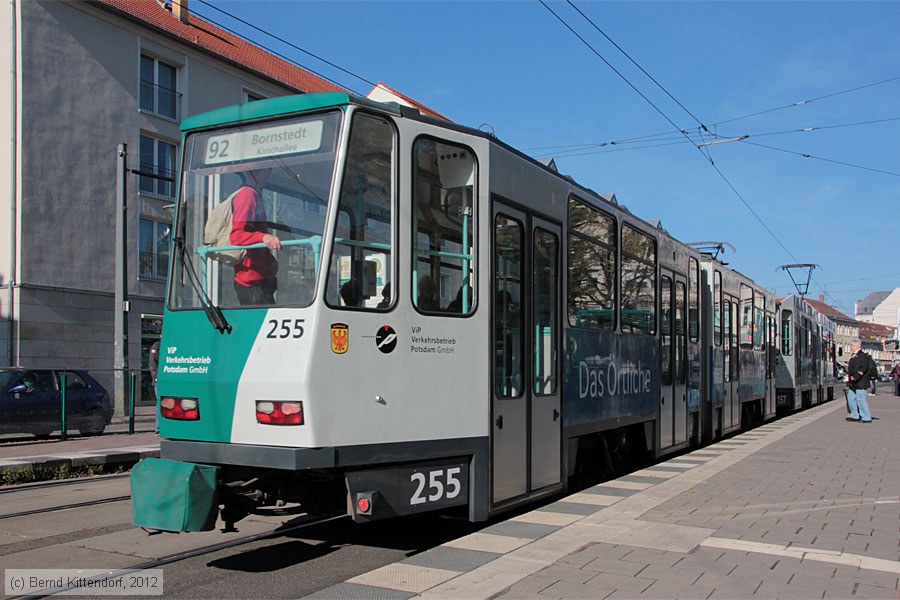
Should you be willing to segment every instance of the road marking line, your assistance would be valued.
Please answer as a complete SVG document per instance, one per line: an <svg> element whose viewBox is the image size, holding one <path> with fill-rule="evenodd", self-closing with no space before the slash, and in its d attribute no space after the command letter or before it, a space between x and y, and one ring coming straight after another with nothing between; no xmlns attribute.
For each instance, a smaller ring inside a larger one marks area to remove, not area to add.
<svg viewBox="0 0 900 600"><path fill-rule="evenodd" d="M900 574L900 562L875 558L838 551L771 544L731 539L711 537L701 543L702 546L713 547L722 549L765 554L795 558L802 560L807 560L853 566L863 569L883 571L892 573Z"/></svg>

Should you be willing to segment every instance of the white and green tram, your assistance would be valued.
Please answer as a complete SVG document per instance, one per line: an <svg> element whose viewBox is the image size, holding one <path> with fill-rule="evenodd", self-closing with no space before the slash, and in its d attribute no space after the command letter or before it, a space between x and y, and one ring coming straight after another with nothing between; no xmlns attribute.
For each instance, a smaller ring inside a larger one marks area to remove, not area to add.
<svg viewBox="0 0 900 600"><path fill-rule="evenodd" d="M722 436L722 423L711 403L714 365L705 358L716 329L705 258L652 223L478 130L423 116L411 108L376 103L337 92L276 98L217 110L186 119L159 370L161 459L140 462L131 475L137 525L173 531L209 528L218 514L229 524L263 506L291 504L311 513L347 513L358 522L457 506L474 521L564 490L573 478L598 471L613 474L634 463ZM203 234L211 211L258 170L270 173L258 191L257 229L279 237L280 249L213 242ZM239 303L235 267L221 258L223 250L271 253L278 264L273 303L251 305ZM747 382L733 389L763 389L766 382ZM747 377L764 377L763 369L746 369ZM743 279L761 299L767 292Z"/></svg>

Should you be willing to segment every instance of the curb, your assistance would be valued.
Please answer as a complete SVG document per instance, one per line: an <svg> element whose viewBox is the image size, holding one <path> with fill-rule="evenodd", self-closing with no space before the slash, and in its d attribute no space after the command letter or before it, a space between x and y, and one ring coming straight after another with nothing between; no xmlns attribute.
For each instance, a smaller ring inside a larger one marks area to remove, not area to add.
<svg viewBox="0 0 900 600"><path fill-rule="evenodd" d="M133 464L144 458L159 458L160 450L158 445L146 446L61 454L52 454L44 456L33 456L0 460L0 474L16 471L46 469L57 469L63 467L79 467L99 465L114 465L119 466Z"/></svg>

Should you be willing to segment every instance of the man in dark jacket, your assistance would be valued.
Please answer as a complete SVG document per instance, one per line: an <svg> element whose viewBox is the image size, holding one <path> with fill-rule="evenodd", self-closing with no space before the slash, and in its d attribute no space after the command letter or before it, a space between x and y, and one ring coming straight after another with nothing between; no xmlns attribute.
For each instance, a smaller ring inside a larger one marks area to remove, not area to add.
<svg viewBox="0 0 900 600"><path fill-rule="evenodd" d="M866 396L871 377L875 375L871 368L872 360L869 355L863 352L859 341L855 341L851 343L852 354L848 366L848 402L850 410L850 415L846 420L864 423L871 423L872 418L868 405Z"/></svg>

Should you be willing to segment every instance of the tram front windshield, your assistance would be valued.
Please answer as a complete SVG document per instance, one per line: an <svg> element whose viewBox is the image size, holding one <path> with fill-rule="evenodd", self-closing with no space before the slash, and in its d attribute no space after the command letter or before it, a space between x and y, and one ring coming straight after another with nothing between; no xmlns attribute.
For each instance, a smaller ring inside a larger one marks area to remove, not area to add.
<svg viewBox="0 0 900 600"><path fill-rule="evenodd" d="M290 119L192 134L186 136L182 186L175 229L176 253L171 276L170 307L175 308L201 308L205 299L222 308L259 305L309 306L314 299L316 275L322 260L322 241L334 173L335 159L341 113L332 112ZM235 216L231 227L242 229L237 236L231 229L217 238L212 227L213 222L222 223L224 211L213 212L216 207L231 199ZM278 237L281 248L271 249L259 240L266 234ZM263 286L264 294L247 296L239 286L250 287L257 284Z"/></svg>

